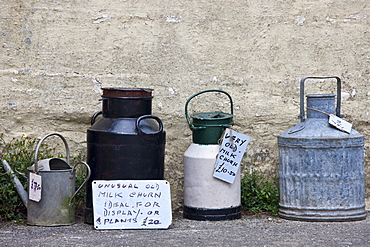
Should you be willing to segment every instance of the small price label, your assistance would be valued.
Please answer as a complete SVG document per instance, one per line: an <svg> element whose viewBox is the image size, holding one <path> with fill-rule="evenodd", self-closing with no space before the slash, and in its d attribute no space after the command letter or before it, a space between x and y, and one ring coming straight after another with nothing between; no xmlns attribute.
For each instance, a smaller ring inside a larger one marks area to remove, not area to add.
<svg viewBox="0 0 370 247"><path fill-rule="evenodd" d="M340 130L345 132L350 133L352 128L352 124L332 114L330 114L329 119L329 124L330 124Z"/></svg>
<svg viewBox="0 0 370 247"><path fill-rule="evenodd" d="M39 202L41 200L42 184L42 178L41 176L31 172L30 174L29 181L29 199L33 201Z"/></svg>
<svg viewBox="0 0 370 247"><path fill-rule="evenodd" d="M221 146L217 158L214 172L213 177L217 178L223 181L228 183L233 184L241 162L243 156L247 146L249 142L250 137L227 128L226 127L223 137Z"/></svg>

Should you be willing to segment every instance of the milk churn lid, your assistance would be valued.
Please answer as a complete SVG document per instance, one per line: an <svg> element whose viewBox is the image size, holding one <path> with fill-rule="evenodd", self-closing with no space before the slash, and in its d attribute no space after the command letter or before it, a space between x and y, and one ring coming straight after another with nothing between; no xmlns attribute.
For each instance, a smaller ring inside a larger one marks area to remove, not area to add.
<svg viewBox="0 0 370 247"><path fill-rule="evenodd" d="M103 92L103 97L123 98L132 97L140 97L138 98L148 97L152 98L152 93L153 89L143 88L128 88L116 87L112 87L110 88L102 88Z"/></svg>
<svg viewBox="0 0 370 247"><path fill-rule="evenodd" d="M190 128L193 132L193 143L209 145L210 144L217 144L225 128L231 127L233 124L233 105L231 97L228 93L220 90L206 90L194 95L187 100L185 107L185 114ZM230 101L231 109L231 113L225 113L220 111L196 113L191 115L192 123L190 120L187 109L189 101L196 96L200 94L207 92L220 92L225 94L229 97Z"/></svg>
<svg viewBox="0 0 370 247"><path fill-rule="evenodd" d="M192 124L197 125L205 125L228 124L232 125L233 119L233 115L228 113L226 113L219 111L215 111L217 112L207 112L192 114L191 117L193 120Z"/></svg>
<svg viewBox="0 0 370 247"><path fill-rule="evenodd" d="M308 98L332 98L336 96L335 94L309 94L305 96Z"/></svg>

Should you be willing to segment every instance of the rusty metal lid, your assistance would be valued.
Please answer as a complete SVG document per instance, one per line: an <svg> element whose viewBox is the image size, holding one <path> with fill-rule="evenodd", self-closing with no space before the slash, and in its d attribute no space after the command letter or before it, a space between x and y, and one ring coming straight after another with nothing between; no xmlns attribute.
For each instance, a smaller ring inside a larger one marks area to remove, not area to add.
<svg viewBox="0 0 370 247"><path fill-rule="evenodd" d="M125 88L117 87L113 87L111 88L102 88L103 92L102 97L124 98L131 97L136 97L140 98L145 97L153 97L152 94L153 89L143 88Z"/></svg>

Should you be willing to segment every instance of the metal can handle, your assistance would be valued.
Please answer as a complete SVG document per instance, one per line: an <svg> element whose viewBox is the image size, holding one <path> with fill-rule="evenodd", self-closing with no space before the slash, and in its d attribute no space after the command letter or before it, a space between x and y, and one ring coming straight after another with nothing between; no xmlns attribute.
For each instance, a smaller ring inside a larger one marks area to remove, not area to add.
<svg viewBox="0 0 370 247"><path fill-rule="evenodd" d="M70 199L69 204L71 205L74 198L77 194L79 192L89 179L91 175L91 170L88 164L84 162L80 161L81 162L77 162L73 167L71 171L70 178L70 179L74 179L72 178L75 177L76 166L80 164L85 165L87 172L87 173L86 177L84 181L76 191Z"/></svg>
<svg viewBox="0 0 370 247"><path fill-rule="evenodd" d="M99 112L94 113L92 117L91 118L91 124L92 126L95 122L97 117L102 114L102 111L97 111Z"/></svg>
<svg viewBox="0 0 370 247"><path fill-rule="evenodd" d="M66 155L67 163L70 167L70 152L66 139L61 135L57 133L52 133L43 137L39 142L36 148L34 160L34 166L33 171L34 173L38 173L39 172L38 167L38 153L40 148L42 144L45 140L47 138L51 136L57 135L56 136L60 137L65 145L66 151Z"/></svg>
<svg viewBox="0 0 370 247"><path fill-rule="evenodd" d="M193 129L197 128L190 122L190 119L188 113L188 105L190 101L190 100L199 95L204 93L211 92L218 92L223 93L227 95L230 101L230 108L231 106L230 114L233 115L233 102L231 97L227 92L220 90L212 89L210 90L205 90L195 94L188 99L185 105L185 113L186 119L190 128ZM202 128L201 126L200 128Z"/></svg>
<svg viewBox="0 0 370 247"><path fill-rule="evenodd" d="M144 139L149 139L144 137L152 137L160 133L162 133L163 129L163 124L159 117L152 115L143 115L138 118L137 117L136 124L136 128L140 137L141 137ZM158 122L159 126L159 130L157 132L149 133L145 133L139 126L140 122L145 119L147 119L148 118L154 119Z"/></svg>
<svg viewBox="0 0 370 247"><path fill-rule="evenodd" d="M304 122L305 118L304 101L304 83L306 79L332 79L332 78L337 80L337 97L336 112L336 116L340 117L340 118L344 117L340 114L341 100L341 80L339 77L335 76L329 76L325 77L305 77L301 79L300 84L300 115L297 117L302 120L300 121L303 122Z"/></svg>

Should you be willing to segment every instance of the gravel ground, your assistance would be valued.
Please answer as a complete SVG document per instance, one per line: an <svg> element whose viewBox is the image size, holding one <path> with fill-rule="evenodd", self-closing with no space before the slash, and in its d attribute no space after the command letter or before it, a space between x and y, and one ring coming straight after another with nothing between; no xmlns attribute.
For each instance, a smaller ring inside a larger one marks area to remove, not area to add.
<svg viewBox="0 0 370 247"><path fill-rule="evenodd" d="M228 221L199 221L189 220L178 217L174 218L171 227L166 230L95 230L92 225L88 225L80 221L73 225L60 227L45 227L22 225L10 223L0 223L0 236L1 246L370 246L370 217L369 212L366 220L349 222L306 222L285 220L279 217L263 216L244 216L240 219Z"/></svg>

